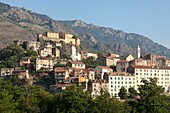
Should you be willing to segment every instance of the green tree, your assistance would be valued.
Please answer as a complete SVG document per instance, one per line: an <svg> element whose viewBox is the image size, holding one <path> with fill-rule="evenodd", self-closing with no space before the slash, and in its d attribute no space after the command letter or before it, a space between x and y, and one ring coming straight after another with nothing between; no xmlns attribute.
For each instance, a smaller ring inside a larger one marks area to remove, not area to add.
<svg viewBox="0 0 170 113"><path fill-rule="evenodd" d="M94 68L98 66L99 64L97 61L97 59L96 61L94 57L88 57L87 59L83 59L82 62L85 63L86 67L89 68Z"/></svg>
<svg viewBox="0 0 170 113"><path fill-rule="evenodd" d="M73 35L73 37L72 38L77 40L78 38L78 36L77 35Z"/></svg>
<svg viewBox="0 0 170 113"><path fill-rule="evenodd" d="M92 102L88 104L90 104L89 111L87 112L92 113L128 113L130 112L130 108L128 104L127 103L123 103L115 100L115 98L111 98L109 93L108 92L104 92L102 93L101 94L101 95L96 97L96 98L91 101Z"/></svg>
<svg viewBox="0 0 170 113"><path fill-rule="evenodd" d="M12 67L16 67L17 66L17 62L19 61L22 56L24 56L25 52L24 54L24 49L20 46L18 45L12 44L10 45L5 48L1 50L0 51L0 66L3 67L10 67L8 68Z"/></svg>
<svg viewBox="0 0 170 113"><path fill-rule="evenodd" d="M58 63L54 64L54 68L59 67L66 67L66 65L64 64L59 63L61 62L56 62Z"/></svg>
<svg viewBox="0 0 170 113"><path fill-rule="evenodd" d="M90 110L92 110L90 112L106 113L114 113L114 110L112 109L115 109L115 113L116 113L117 110L116 109L118 108L117 104L114 99L115 98L110 98L110 94L107 92L102 93L100 96L97 96L91 105L93 105Z"/></svg>
<svg viewBox="0 0 170 113"><path fill-rule="evenodd" d="M9 92L5 90L1 90L0 93L0 112L3 113L10 113L14 111L17 104L16 105L15 101L13 101L13 95L9 94Z"/></svg>
<svg viewBox="0 0 170 113"><path fill-rule="evenodd" d="M34 61L35 61L38 56L37 52L32 50L27 50L25 54L25 56L27 56L31 57L31 60Z"/></svg>
<svg viewBox="0 0 170 113"><path fill-rule="evenodd" d="M166 113L167 111L166 107L167 107L168 104L167 103L165 99L165 96L163 95L164 89L162 86L158 86L157 83L157 79L155 78L150 78L150 80L149 81L144 79L141 82L145 85L140 85L139 88L139 93L140 91L139 95L141 99L136 105L136 111L142 113L140 112L145 113Z"/></svg>
<svg viewBox="0 0 170 113"><path fill-rule="evenodd" d="M123 86L122 86L119 93L118 94L121 99L127 99L127 91L125 87Z"/></svg>
<svg viewBox="0 0 170 113"><path fill-rule="evenodd" d="M58 99L53 101L58 103L57 104L57 105L55 104L57 103L51 104L56 106L51 107L53 108L51 112L68 113L83 113L87 112L89 106L89 102L91 99L89 94L83 91L82 87L74 85L72 85L69 87L60 94L55 97L55 99Z"/></svg>
<svg viewBox="0 0 170 113"><path fill-rule="evenodd" d="M134 87L130 87L128 90L129 92L129 97L131 98L135 98L133 97L138 95L138 94L136 90L135 91Z"/></svg>

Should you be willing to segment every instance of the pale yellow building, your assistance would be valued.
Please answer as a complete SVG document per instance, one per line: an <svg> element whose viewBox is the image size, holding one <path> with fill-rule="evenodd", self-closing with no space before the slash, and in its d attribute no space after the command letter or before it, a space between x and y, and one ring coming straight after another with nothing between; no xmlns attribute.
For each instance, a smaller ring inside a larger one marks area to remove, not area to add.
<svg viewBox="0 0 170 113"><path fill-rule="evenodd" d="M20 60L20 66L28 65L32 62L30 60L32 59L29 57L22 57Z"/></svg>
<svg viewBox="0 0 170 113"><path fill-rule="evenodd" d="M91 93L92 95L90 96L95 96L91 98L93 98L97 95L100 95L102 93L100 92L109 91L109 83L108 82L103 80L104 81L94 80L90 80L88 83L88 90L93 93Z"/></svg>
<svg viewBox="0 0 170 113"><path fill-rule="evenodd" d="M12 75L12 73L14 70L14 68L0 68L0 76L8 76Z"/></svg>
<svg viewBox="0 0 170 113"><path fill-rule="evenodd" d="M62 32L58 33L52 32L47 32L44 34L38 34L37 38L38 36L38 40L50 41L59 42L63 41L63 42L67 44L71 44L79 46L80 44L80 39L79 38L75 39L74 39L72 34L67 34Z"/></svg>
<svg viewBox="0 0 170 113"><path fill-rule="evenodd" d="M129 62L131 66L132 65L136 65L143 66L147 66L148 64L147 60L139 58L138 58L136 59L135 59Z"/></svg>
<svg viewBox="0 0 170 113"><path fill-rule="evenodd" d="M125 59L126 61L130 61L134 60L134 57L130 54L128 55L127 55Z"/></svg>
<svg viewBox="0 0 170 113"><path fill-rule="evenodd" d="M46 36L50 38L59 38L59 33L51 32L46 32Z"/></svg>
<svg viewBox="0 0 170 113"><path fill-rule="evenodd" d="M54 67L53 60L50 58L37 58L36 61L36 71L37 71L43 68L43 69L52 70L53 70L53 65Z"/></svg>

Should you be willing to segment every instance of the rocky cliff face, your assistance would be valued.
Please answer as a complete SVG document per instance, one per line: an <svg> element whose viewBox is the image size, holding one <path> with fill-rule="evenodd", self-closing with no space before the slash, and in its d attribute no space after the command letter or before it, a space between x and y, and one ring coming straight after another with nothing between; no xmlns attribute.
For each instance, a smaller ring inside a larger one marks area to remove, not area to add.
<svg viewBox="0 0 170 113"><path fill-rule="evenodd" d="M0 41L0 47L4 47L4 46L12 41L9 40L14 39L27 40L32 40L36 38L36 34L39 33L44 33L45 31L49 31L60 32L60 31L79 35L81 40L84 47L85 48L93 51L114 52L120 54L129 54L127 53L135 54L135 48L136 48L138 44L141 48L143 53L153 52L154 53L161 55L169 56L170 58L170 50L167 48L159 44L153 42L153 41L146 37L138 34L132 33L127 33L120 30L115 30L115 29L97 26L93 24L88 24L80 20L66 21L60 21L54 20L49 17L45 15L36 13L22 8L12 7L8 5L1 3L0 4Z"/></svg>
<svg viewBox="0 0 170 113"><path fill-rule="evenodd" d="M84 41L85 45L89 45L85 43L89 43L89 39L88 38L90 33L91 38L92 36L94 41L95 40L96 40L94 44L89 47L91 47L96 50L101 50L105 52L107 52L109 51L121 54L126 54L130 53L135 55L136 50L134 49L139 45L141 48L143 53L153 52L154 53L161 55L170 56L170 50L167 48L161 45L154 42L148 38L144 36L138 34L132 33L127 33L120 30L116 30L111 28L102 27L93 25L94 24L86 24L86 23L79 20L75 20L71 21L59 21L62 23L67 25L72 28L75 32L81 36L83 33L83 37L86 37L87 40L84 39Z"/></svg>

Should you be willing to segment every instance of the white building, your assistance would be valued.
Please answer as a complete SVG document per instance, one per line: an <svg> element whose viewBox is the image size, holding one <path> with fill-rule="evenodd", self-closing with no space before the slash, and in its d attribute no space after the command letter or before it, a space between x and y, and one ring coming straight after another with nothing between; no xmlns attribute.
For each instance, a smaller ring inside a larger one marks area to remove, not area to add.
<svg viewBox="0 0 170 113"><path fill-rule="evenodd" d="M157 85L162 86L165 88L165 92L169 90L168 89L170 86L170 67L161 67L145 66L133 66L133 72L135 76L136 88L139 87L137 86L142 84L141 82L142 78L147 79L145 80L149 80L149 78L157 78L158 82L157 80Z"/></svg>
<svg viewBox="0 0 170 113"><path fill-rule="evenodd" d="M72 60L76 61L76 60L80 61L81 59L81 54L77 52L77 51L76 47L72 45L71 48L71 56Z"/></svg>
<svg viewBox="0 0 170 113"><path fill-rule="evenodd" d="M127 93L128 93L128 89L131 87L134 87L135 89L135 76L132 75L128 73L122 72L115 72L111 73L105 73L104 77L105 76L109 76L105 78L109 79L108 80L109 84L109 92L111 96L115 96L117 97L119 92L120 92L121 87L123 86L127 89Z"/></svg>

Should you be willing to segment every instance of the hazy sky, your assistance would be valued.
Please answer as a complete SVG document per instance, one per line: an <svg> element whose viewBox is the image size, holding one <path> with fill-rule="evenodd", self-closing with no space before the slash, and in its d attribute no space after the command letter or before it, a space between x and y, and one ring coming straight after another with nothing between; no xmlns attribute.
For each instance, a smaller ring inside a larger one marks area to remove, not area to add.
<svg viewBox="0 0 170 113"><path fill-rule="evenodd" d="M12 6L15 6L25 8L33 11L39 13L45 14L56 20L71 20L80 19L86 22L87 23L92 23L96 25L102 26L109 27L127 32L137 33L146 36L154 41L167 47L170 48L170 0L0 0L1 2L9 4Z"/></svg>

